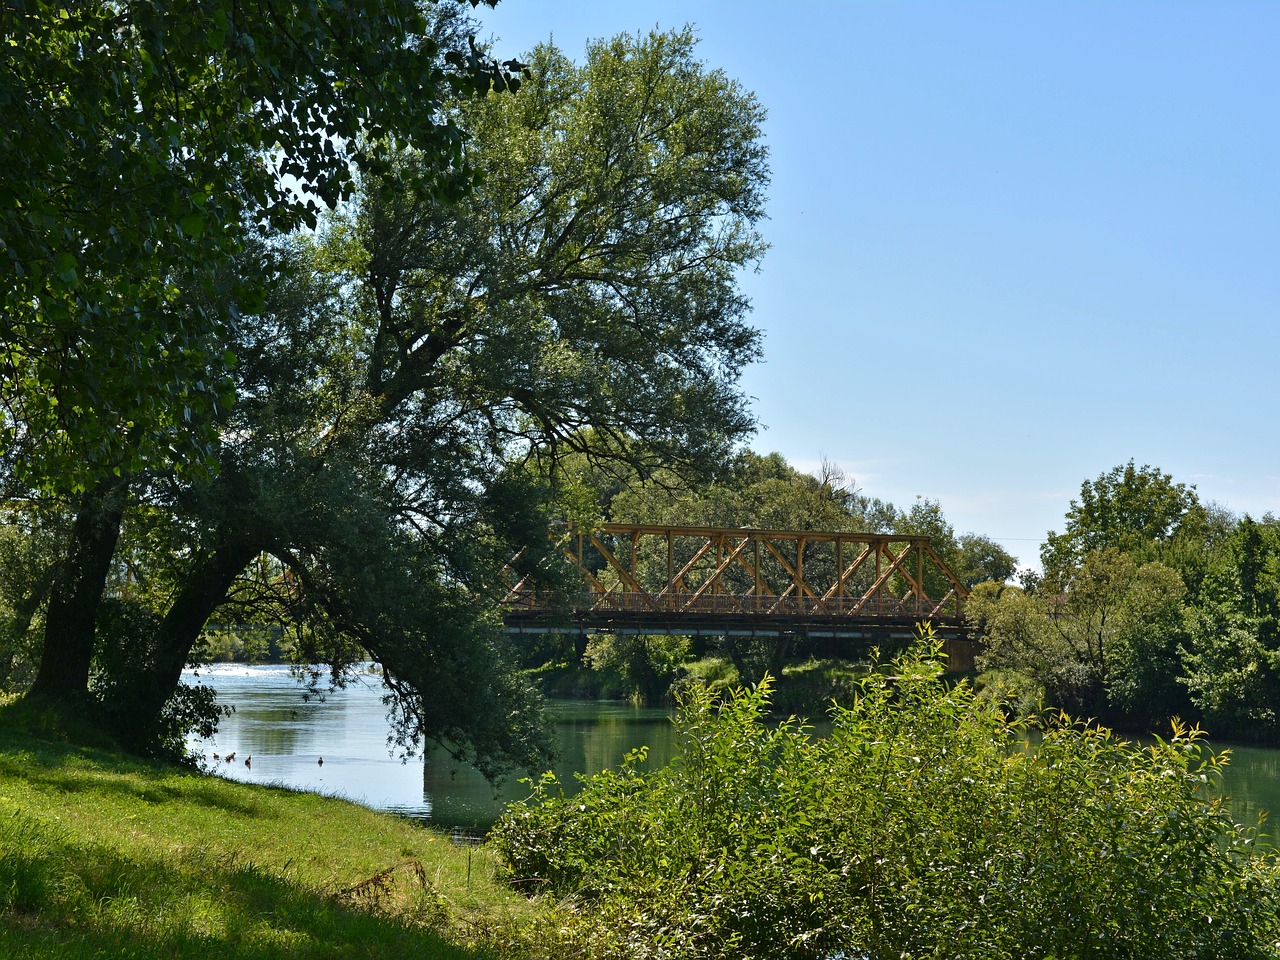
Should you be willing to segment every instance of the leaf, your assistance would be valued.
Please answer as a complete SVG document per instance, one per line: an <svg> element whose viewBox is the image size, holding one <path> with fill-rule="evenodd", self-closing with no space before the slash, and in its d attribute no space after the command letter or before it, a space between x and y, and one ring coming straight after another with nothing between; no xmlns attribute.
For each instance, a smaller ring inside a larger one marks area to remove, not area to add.
<svg viewBox="0 0 1280 960"><path fill-rule="evenodd" d="M55 262L55 272L59 279L73 288L79 285L78 263L77 259L73 254L64 252L57 255Z"/></svg>

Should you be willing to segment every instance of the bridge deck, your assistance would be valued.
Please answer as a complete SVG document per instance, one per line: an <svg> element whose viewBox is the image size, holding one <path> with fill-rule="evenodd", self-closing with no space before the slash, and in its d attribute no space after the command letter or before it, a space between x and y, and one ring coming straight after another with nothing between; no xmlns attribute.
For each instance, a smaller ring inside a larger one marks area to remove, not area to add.
<svg viewBox="0 0 1280 960"><path fill-rule="evenodd" d="M649 614L610 613L576 611L566 618L508 612L504 615L505 631L514 634L566 633L606 633L640 635L739 636L758 636L765 637L798 636L819 639L908 639L916 634L920 619L902 618L792 617L772 615L749 616L730 616L722 614L689 614L660 617ZM936 636L963 639L966 635L963 625L944 621L930 621Z"/></svg>

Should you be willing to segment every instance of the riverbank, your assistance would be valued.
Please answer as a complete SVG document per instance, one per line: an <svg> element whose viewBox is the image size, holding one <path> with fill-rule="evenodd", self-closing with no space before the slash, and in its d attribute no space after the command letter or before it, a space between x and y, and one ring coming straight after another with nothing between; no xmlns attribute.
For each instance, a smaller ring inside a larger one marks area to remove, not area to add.
<svg viewBox="0 0 1280 960"><path fill-rule="evenodd" d="M108 752L34 739L0 720L0 957L45 958L83 956L164 960L370 957L457 960L572 956L573 950L551 908L528 900L498 883L496 861L486 849L457 846L442 833L341 800L275 788L234 783L177 767L124 758Z"/></svg>
<svg viewBox="0 0 1280 960"><path fill-rule="evenodd" d="M705 656L685 661L672 675L662 696L645 698L637 682L611 669L599 669L587 664L554 664L530 671L530 676L545 696L555 699L582 700L613 700L639 702L654 706L673 706L678 700L681 689L690 684L708 688L717 694L723 694L744 685L738 670L729 659L717 656ZM833 702L847 702L856 695L859 682L866 677L870 667L869 662L836 658L811 658L786 665L772 683L772 709L782 716L794 715L820 721L827 716Z"/></svg>

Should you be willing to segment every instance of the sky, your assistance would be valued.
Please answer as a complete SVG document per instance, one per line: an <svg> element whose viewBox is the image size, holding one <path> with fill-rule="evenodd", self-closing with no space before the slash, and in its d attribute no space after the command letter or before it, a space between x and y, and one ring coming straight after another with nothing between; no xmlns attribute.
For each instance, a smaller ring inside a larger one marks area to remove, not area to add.
<svg viewBox="0 0 1280 960"><path fill-rule="evenodd" d="M769 112L764 128L772 175L764 237L772 245L759 270L740 279L764 339L764 357L741 381L762 427L749 445L811 471L825 458L844 467L863 492L908 508L917 496L937 500L957 532L988 535L1030 567L1048 530L1058 530L1082 483L1129 461L1155 466L1236 513L1280 512L1280 384L1280 2L1193 2L789 2L505 0L475 13L499 57L517 56L548 38L579 62L590 39L694 25L701 59L753 92Z"/></svg>

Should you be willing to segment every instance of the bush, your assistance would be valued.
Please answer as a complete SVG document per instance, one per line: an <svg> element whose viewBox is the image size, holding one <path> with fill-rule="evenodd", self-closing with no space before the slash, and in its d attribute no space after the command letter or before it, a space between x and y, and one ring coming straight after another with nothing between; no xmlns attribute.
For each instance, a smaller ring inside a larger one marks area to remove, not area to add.
<svg viewBox="0 0 1280 960"><path fill-rule="evenodd" d="M680 709L680 752L666 768L647 772L641 750L616 770L583 779L581 793L566 798L553 778L544 779L528 802L511 807L491 836L514 884L578 901L583 921L612 955L637 957L900 958L1259 958L1276 956L1280 934L1277 857L1253 850L1254 833L1233 823L1215 789L1224 758L1209 751L1198 731L1176 728L1171 739L1143 749L1058 715L1039 723L1034 747L1025 724L1008 719L997 702L976 697L970 685L942 683L935 644L865 676L850 707L832 709L833 734L815 739L796 721L768 724L769 683L724 700L690 689Z"/></svg>
<svg viewBox="0 0 1280 960"><path fill-rule="evenodd" d="M557 699L588 700L626 700L631 689L624 678L614 671L599 670L585 665L560 663L546 665L526 672L526 676L547 697Z"/></svg>
<svg viewBox="0 0 1280 960"><path fill-rule="evenodd" d="M771 710L776 715L796 714L803 716L822 715L833 702L849 702L856 693L860 679L868 670L868 663L843 659L811 659L786 667L771 691Z"/></svg>
<svg viewBox="0 0 1280 960"><path fill-rule="evenodd" d="M717 696L727 695L742 684L737 671L731 660L722 657L708 656L689 662L686 666L687 673L672 688L672 694L677 702L682 702L687 696L686 689L692 687L704 688Z"/></svg>

